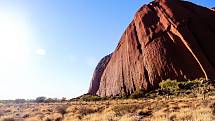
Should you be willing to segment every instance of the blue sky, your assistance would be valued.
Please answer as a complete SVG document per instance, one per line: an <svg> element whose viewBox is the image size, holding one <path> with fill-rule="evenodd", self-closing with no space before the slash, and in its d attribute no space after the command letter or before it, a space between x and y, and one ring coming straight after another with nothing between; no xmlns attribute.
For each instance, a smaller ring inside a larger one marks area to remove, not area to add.
<svg viewBox="0 0 215 121"><path fill-rule="evenodd" d="M40 96L55 97L59 98L64 97L71 98L87 92L93 71L98 61L104 56L112 52L116 46L123 32L132 19L134 14L141 5L150 2L150 0L0 0L0 25L2 25L0 32L4 33L0 35L0 64L1 68L0 71L3 76L0 76L0 99L33 98ZM192 2L209 7L215 6L215 1L211 0L192 0Z"/></svg>

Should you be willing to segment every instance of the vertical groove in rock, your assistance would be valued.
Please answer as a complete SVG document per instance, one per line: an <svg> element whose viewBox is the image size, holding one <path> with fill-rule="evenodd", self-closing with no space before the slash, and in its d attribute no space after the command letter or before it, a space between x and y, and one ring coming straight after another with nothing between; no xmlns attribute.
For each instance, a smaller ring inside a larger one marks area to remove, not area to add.
<svg viewBox="0 0 215 121"><path fill-rule="evenodd" d="M125 93L127 93L125 82L124 72L123 65L123 59L121 57L121 62L122 66L121 64L121 69L122 83L122 88L123 90L122 89L123 93L127 94Z"/></svg>
<svg viewBox="0 0 215 121"><path fill-rule="evenodd" d="M136 27L134 23L134 28L135 38L137 39L135 39L137 43L137 48L139 51L141 55L143 53L142 46L138 37Z"/></svg>

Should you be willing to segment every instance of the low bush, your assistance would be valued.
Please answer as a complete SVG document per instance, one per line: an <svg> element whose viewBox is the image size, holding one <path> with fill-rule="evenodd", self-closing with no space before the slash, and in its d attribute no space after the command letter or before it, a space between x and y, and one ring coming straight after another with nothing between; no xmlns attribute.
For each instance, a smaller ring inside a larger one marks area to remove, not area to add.
<svg viewBox="0 0 215 121"><path fill-rule="evenodd" d="M200 81L198 80L191 80L193 81L188 80L190 81L180 82L178 86L179 86L180 89L189 90L191 90L199 86L200 85Z"/></svg>
<svg viewBox="0 0 215 121"><path fill-rule="evenodd" d="M176 81L178 80L174 80L166 79L168 80L163 80L163 81L159 83L159 85L162 90L169 91L170 93L174 93L179 90L179 82Z"/></svg>
<svg viewBox="0 0 215 121"><path fill-rule="evenodd" d="M77 109L77 113L82 116L85 116L89 114L96 113L97 111L97 110L91 107L85 106L81 106Z"/></svg>
<svg viewBox="0 0 215 121"><path fill-rule="evenodd" d="M47 98L47 99L43 101L46 103L53 103L57 102L57 100L52 98Z"/></svg>
<svg viewBox="0 0 215 121"><path fill-rule="evenodd" d="M127 113L132 113L139 109L145 108L143 107L145 106L138 104L120 104L122 105L117 105L113 107L112 106L112 110L117 114L115 115L120 115L120 116Z"/></svg>
<svg viewBox="0 0 215 121"><path fill-rule="evenodd" d="M85 95L81 97L80 100L80 101L84 101L88 102L93 101L100 101L106 99L99 96L91 95Z"/></svg>
<svg viewBox="0 0 215 121"><path fill-rule="evenodd" d="M128 98L128 94L123 91L119 97L119 98L123 99L127 99Z"/></svg>
<svg viewBox="0 0 215 121"><path fill-rule="evenodd" d="M152 115L152 111L148 110L142 110L144 109L140 110L137 111L138 115L142 116L147 117Z"/></svg>
<svg viewBox="0 0 215 121"><path fill-rule="evenodd" d="M56 113L57 112L61 114L62 116L68 112L66 111L68 107L69 106L63 105L61 106L56 107L55 111L56 109Z"/></svg>
<svg viewBox="0 0 215 121"><path fill-rule="evenodd" d="M193 95L199 94L205 92L207 92L207 87L209 87L210 83L210 82L202 78L199 79L191 80L180 82L179 82L176 80L169 80L171 79L163 80L163 81L159 83L160 89L158 89L159 93L159 95L175 95L177 96L183 94L181 95L186 95L195 94Z"/></svg>
<svg viewBox="0 0 215 121"><path fill-rule="evenodd" d="M47 98L43 96L39 97L38 96L35 100L36 103L44 103Z"/></svg>
<svg viewBox="0 0 215 121"><path fill-rule="evenodd" d="M141 90L136 91L129 96L129 98L134 99L136 99L141 98L145 96L144 90L143 89L139 89Z"/></svg>

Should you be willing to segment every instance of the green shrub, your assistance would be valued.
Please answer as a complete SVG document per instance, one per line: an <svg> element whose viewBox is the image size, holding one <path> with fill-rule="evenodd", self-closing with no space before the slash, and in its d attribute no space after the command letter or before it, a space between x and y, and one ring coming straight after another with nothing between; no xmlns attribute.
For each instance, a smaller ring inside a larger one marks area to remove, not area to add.
<svg viewBox="0 0 215 121"><path fill-rule="evenodd" d="M188 80L190 81L180 82L179 84L179 88L182 89L187 90L191 90L199 86L201 82L199 82L201 81L197 79L195 80L191 80L193 81Z"/></svg>
<svg viewBox="0 0 215 121"><path fill-rule="evenodd" d="M105 99L99 96L93 95L85 95L81 97L80 100L80 101L84 101L88 102L93 101L100 101Z"/></svg>
<svg viewBox="0 0 215 121"><path fill-rule="evenodd" d="M173 80L167 79L167 80L160 82L159 85L161 89L170 91L171 92L177 92L175 91L179 90L179 82L176 81L178 80Z"/></svg>
<svg viewBox="0 0 215 121"><path fill-rule="evenodd" d="M134 99L136 99L141 98L145 96L144 90L143 89L139 89L141 90L136 91L129 96L129 98Z"/></svg>
<svg viewBox="0 0 215 121"><path fill-rule="evenodd" d="M177 80L172 80L168 79L161 82L160 81L159 87L160 85L159 94L160 95L177 95L175 96L182 95L194 95L194 97L197 93L206 92L207 92L207 88L210 84L211 82L206 80L202 78L199 79L191 80L180 82L175 81ZM202 90L204 91L201 91Z"/></svg>

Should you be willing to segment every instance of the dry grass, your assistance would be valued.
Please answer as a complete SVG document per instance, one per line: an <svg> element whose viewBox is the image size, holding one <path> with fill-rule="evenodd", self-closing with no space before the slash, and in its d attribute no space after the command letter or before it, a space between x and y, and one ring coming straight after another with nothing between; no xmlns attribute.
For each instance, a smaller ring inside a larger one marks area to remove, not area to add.
<svg viewBox="0 0 215 121"><path fill-rule="evenodd" d="M98 102L78 102L62 103L40 104L31 103L27 104L0 104L0 121L211 121L215 120L214 111L215 113L215 97L210 97L204 100L200 97L201 98L176 98L168 99L162 98L158 99L132 100L133 99L125 100L110 100Z"/></svg>

